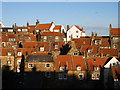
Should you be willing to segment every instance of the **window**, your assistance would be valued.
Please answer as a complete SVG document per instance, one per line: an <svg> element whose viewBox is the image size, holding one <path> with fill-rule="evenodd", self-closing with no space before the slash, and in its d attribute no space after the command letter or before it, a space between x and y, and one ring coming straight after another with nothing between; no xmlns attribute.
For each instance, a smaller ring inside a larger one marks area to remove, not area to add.
<svg viewBox="0 0 120 90"><path fill-rule="evenodd" d="M7 62L8 66L11 66L12 64L11 60L8 60Z"/></svg>
<svg viewBox="0 0 120 90"><path fill-rule="evenodd" d="M58 44L55 44L55 49L58 49Z"/></svg>
<svg viewBox="0 0 120 90"><path fill-rule="evenodd" d="M47 39L47 36L44 36L44 39Z"/></svg>
<svg viewBox="0 0 120 90"><path fill-rule="evenodd" d="M10 38L7 40L11 41L15 41L15 38Z"/></svg>
<svg viewBox="0 0 120 90"><path fill-rule="evenodd" d="M99 69L99 67L94 67L94 71L98 71Z"/></svg>
<svg viewBox="0 0 120 90"><path fill-rule="evenodd" d="M55 39L59 39L59 37L57 36L55 36Z"/></svg>
<svg viewBox="0 0 120 90"><path fill-rule="evenodd" d="M78 54L78 52L75 52L73 55L77 56Z"/></svg>
<svg viewBox="0 0 120 90"><path fill-rule="evenodd" d="M78 35L76 35L76 38L78 38Z"/></svg>
<svg viewBox="0 0 120 90"><path fill-rule="evenodd" d="M75 32L78 33L78 31Z"/></svg>
<svg viewBox="0 0 120 90"><path fill-rule="evenodd" d="M67 80L67 74L63 73L64 74L60 73L58 75L58 79L61 80Z"/></svg>
<svg viewBox="0 0 120 90"><path fill-rule="evenodd" d="M28 52L26 50L26 55L28 55Z"/></svg>
<svg viewBox="0 0 120 90"><path fill-rule="evenodd" d="M17 64L20 65L21 64L21 60L17 60Z"/></svg>
<svg viewBox="0 0 120 90"><path fill-rule="evenodd" d="M41 52L44 51L44 47L40 47L40 50Z"/></svg>
<svg viewBox="0 0 120 90"><path fill-rule="evenodd" d="M65 66L61 66L59 69L61 70L59 71L64 71L69 69Z"/></svg>
<svg viewBox="0 0 120 90"><path fill-rule="evenodd" d="M18 52L18 56L22 56L22 52Z"/></svg>
<svg viewBox="0 0 120 90"><path fill-rule="evenodd" d="M25 37L25 39L30 40L30 37Z"/></svg>
<svg viewBox="0 0 120 90"><path fill-rule="evenodd" d="M11 56L12 54L12 52L10 51L8 51L8 56Z"/></svg>
<svg viewBox="0 0 120 90"><path fill-rule="evenodd" d="M29 63L28 66L28 68L33 68L34 66L34 64Z"/></svg>
<svg viewBox="0 0 120 90"><path fill-rule="evenodd" d="M84 78L84 74L82 73L80 73L78 77L80 79L78 80L83 80Z"/></svg>
<svg viewBox="0 0 120 90"><path fill-rule="evenodd" d="M8 32L13 32L13 29L8 29Z"/></svg>
<svg viewBox="0 0 120 90"><path fill-rule="evenodd" d="M94 62L96 62L96 59L93 59Z"/></svg>
<svg viewBox="0 0 120 90"><path fill-rule="evenodd" d="M23 33L25 31L29 31L26 29L22 29Z"/></svg>
<svg viewBox="0 0 120 90"><path fill-rule="evenodd" d="M21 29L18 29L19 32L21 32Z"/></svg>
<svg viewBox="0 0 120 90"><path fill-rule="evenodd" d="M36 32L39 32L39 30L36 30Z"/></svg>
<svg viewBox="0 0 120 90"><path fill-rule="evenodd" d="M77 71L81 71L81 67L79 66L75 67L77 68Z"/></svg>
<svg viewBox="0 0 120 90"><path fill-rule="evenodd" d="M58 75L58 79L60 80L64 79L62 77L62 74L60 72Z"/></svg>
<svg viewBox="0 0 120 90"><path fill-rule="evenodd" d="M101 44L101 40L95 40L95 43L96 45Z"/></svg>
<svg viewBox="0 0 120 90"><path fill-rule="evenodd" d="M92 49L90 49L89 48L88 53L91 53L92 51Z"/></svg>
<svg viewBox="0 0 120 90"><path fill-rule="evenodd" d="M64 74L63 77L64 80L67 80L67 74Z"/></svg>
<svg viewBox="0 0 120 90"><path fill-rule="evenodd" d="M49 72L45 72L45 77L50 78L51 77L51 73Z"/></svg>
<svg viewBox="0 0 120 90"><path fill-rule="evenodd" d="M97 73L96 75L95 73L91 75L93 76L91 77L93 81L94 80L99 80L100 76L101 75Z"/></svg>
<svg viewBox="0 0 120 90"><path fill-rule="evenodd" d="M45 66L46 68L50 68L50 64L46 64Z"/></svg>

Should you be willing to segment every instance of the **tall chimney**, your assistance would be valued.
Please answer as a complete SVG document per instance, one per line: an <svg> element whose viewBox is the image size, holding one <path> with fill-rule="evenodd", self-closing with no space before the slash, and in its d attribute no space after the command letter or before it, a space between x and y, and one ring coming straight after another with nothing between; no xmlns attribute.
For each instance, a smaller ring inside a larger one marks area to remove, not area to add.
<svg viewBox="0 0 120 90"><path fill-rule="evenodd" d="M67 32L70 28L69 25L67 25Z"/></svg>
<svg viewBox="0 0 120 90"><path fill-rule="evenodd" d="M92 32L90 44L92 47L92 45L94 38L94 33Z"/></svg>
<svg viewBox="0 0 120 90"><path fill-rule="evenodd" d="M27 22L27 26L29 26L29 22Z"/></svg>
<svg viewBox="0 0 120 90"><path fill-rule="evenodd" d="M109 36L111 36L111 32L112 26L110 23L109 28Z"/></svg>
<svg viewBox="0 0 120 90"><path fill-rule="evenodd" d="M36 23L36 25L39 24L39 20L37 18Z"/></svg>

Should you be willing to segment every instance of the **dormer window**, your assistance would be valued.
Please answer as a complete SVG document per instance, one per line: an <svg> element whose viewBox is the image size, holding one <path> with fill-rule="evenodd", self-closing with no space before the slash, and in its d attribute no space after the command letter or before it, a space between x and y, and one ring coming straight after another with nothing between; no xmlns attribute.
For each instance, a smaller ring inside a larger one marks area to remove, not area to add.
<svg viewBox="0 0 120 90"><path fill-rule="evenodd" d="M95 40L95 44L97 45L101 44L101 40L99 39L97 40Z"/></svg>
<svg viewBox="0 0 120 90"><path fill-rule="evenodd" d="M78 56L78 52L74 52L73 55Z"/></svg>
<svg viewBox="0 0 120 90"><path fill-rule="evenodd" d="M12 54L12 52L10 51L8 51L8 56L11 56Z"/></svg>
<svg viewBox="0 0 120 90"><path fill-rule="evenodd" d="M94 67L94 71L98 71L99 69L99 67Z"/></svg>
<svg viewBox="0 0 120 90"><path fill-rule="evenodd" d="M44 51L44 47L40 47L40 50L41 52Z"/></svg>
<svg viewBox="0 0 120 90"><path fill-rule="evenodd" d="M88 53L92 53L92 49L88 49Z"/></svg>
<svg viewBox="0 0 120 90"><path fill-rule="evenodd" d="M47 39L47 36L44 36L44 39Z"/></svg>
<svg viewBox="0 0 120 90"><path fill-rule="evenodd" d="M18 56L22 56L22 52L18 52Z"/></svg>
<svg viewBox="0 0 120 90"><path fill-rule="evenodd" d="M81 71L81 67L79 66L75 67L77 68L77 71Z"/></svg>
<svg viewBox="0 0 120 90"><path fill-rule="evenodd" d="M58 44L55 44L55 49L58 49Z"/></svg>
<svg viewBox="0 0 120 90"><path fill-rule="evenodd" d="M61 66L59 69L61 70L59 71L64 71L69 69L65 66Z"/></svg>

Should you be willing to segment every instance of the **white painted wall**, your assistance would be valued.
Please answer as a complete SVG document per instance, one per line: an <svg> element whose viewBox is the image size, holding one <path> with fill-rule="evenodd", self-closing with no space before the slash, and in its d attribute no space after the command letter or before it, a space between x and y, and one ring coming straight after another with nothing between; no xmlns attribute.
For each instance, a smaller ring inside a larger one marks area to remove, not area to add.
<svg viewBox="0 0 120 90"><path fill-rule="evenodd" d="M72 34L72 38L79 38L82 36L85 36L85 33L84 33L77 28L76 26L72 26L67 32L67 41L70 41L72 39L68 36L71 36ZM78 31L78 33L75 32ZM78 36L79 37L77 37L77 36Z"/></svg>
<svg viewBox="0 0 120 90"><path fill-rule="evenodd" d="M63 29L66 34L66 30L62 24L61 31L61 33L63 33Z"/></svg>
<svg viewBox="0 0 120 90"><path fill-rule="evenodd" d="M105 66L104 64L104 68L110 68L110 63L112 66L114 62L116 64L119 63L120 65L120 63L114 56Z"/></svg>

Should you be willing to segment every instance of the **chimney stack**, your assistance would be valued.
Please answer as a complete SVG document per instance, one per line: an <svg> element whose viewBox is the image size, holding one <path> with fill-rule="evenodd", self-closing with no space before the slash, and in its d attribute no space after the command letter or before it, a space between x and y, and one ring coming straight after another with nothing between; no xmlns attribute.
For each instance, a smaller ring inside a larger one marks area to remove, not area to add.
<svg viewBox="0 0 120 90"><path fill-rule="evenodd" d="M39 24L39 20L37 18L36 23L36 25Z"/></svg>
<svg viewBox="0 0 120 90"><path fill-rule="evenodd" d="M67 25L67 32L70 28L69 25Z"/></svg>
<svg viewBox="0 0 120 90"><path fill-rule="evenodd" d="M109 36L111 36L111 32L112 26L110 23L109 28Z"/></svg>
<svg viewBox="0 0 120 90"><path fill-rule="evenodd" d="M90 41L91 47L94 39L94 33L92 31L91 39L91 43Z"/></svg>
<svg viewBox="0 0 120 90"><path fill-rule="evenodd" d="M27 22L27 26L29 26L29 22Z"/></svg>

